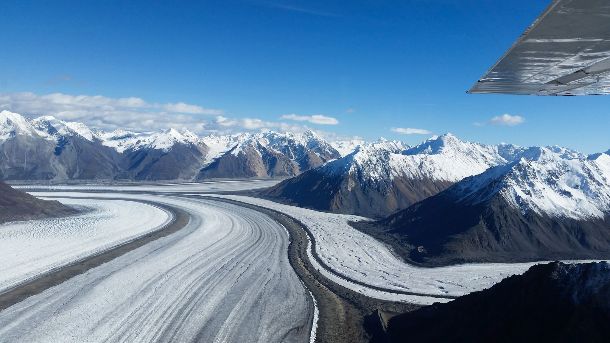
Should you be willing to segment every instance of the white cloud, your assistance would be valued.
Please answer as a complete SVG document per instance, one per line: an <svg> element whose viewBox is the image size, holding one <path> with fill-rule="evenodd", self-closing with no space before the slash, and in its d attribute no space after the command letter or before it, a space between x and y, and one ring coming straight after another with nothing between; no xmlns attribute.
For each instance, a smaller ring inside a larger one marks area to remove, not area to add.
<svg viewBox="0 0 610 343"><path fill-rule="evenodd" d="M32 117L44 115L51 115L63 120L81 122L93 128L111 131L117 129L123 129L137 132L163 130L169 128L181 129L185 128L200 134L216 133L221 134L248 131L262 131L269 130L297 132L302 132L309 129L306 125L298 125L280 121L268 121L256 118L234 118L227 115L221 110L207 108L197 105L182 102L164 103L147 102L143 99L136 97L113 98L104 96L74 95L59 93L40 95L33 93L26 92L22 93L0 93L0 111L5 109ZM324 120L314 116L310 116L316 120Z"/></svg>
<svg viewBox="0 0 610 343"><path fill-rule="evenodd" d="M283 119L303 122L304 121L314 124L323 125L336 125L340 122L335 118L319 114L309 115L286 114L281 116L281 119Z"/></svg>
<svg viewBox="0 0 610 343"><path fill-rule="evenodd" d="M504 115L496 116L490 119L489 123L493 125L511 126L515 126L523 123L525 120L524 118L518 115L502 114Z"/></svg>
<svg viewBox="0 0 610 343"><path fill-rule="evenodd" d="M209 109L196 105L187 104L182 102L176 103L171 103L163 105L163 107L166 111L171 112L190 114L195 114L216 115L221 115L223 111L215 109Z"/></svg>
<svg viewBox="0 0 610 343"><path fill-rule="evenodd" d="M425 135L432 134L432 132L428 130L424 129L412 128L404 128L396 127L391 129L391 131L396 133L408 135L418 134L419 135Z"/></svg>
<svg viewBox="0 0 610 343"><path fill-rule="evenodd" d="M238 118L240 119L233 118L229 118L222 116L218 116L215 123L222 127L235 127L242 128L248 130L267 129L265 128L279 127L280 123L271 122L267 122L260 119L254 118Z"/></svg>
<svg viewBox="0 0 610 343"><path fill-rule="evenodd" d="M215 123L219 130L230 128L234 128L240 130L246 130L250 131L257 130L276 130L281 131L302 132L309 129L306 126L294 125L283 122L267 121L256 118L228 118L224 116L217 116Z"/></svg>
<svg viewBox="0 0 610 343"><path fill-rule="evenodd" d="M180 128L188 128L192 130L203 130L205 126L205 115L221 115L223 111L216 109L210 109L182 102L170 103L151 103L137 97L113 98L97 95L73 95L58 93L39 95L33 93L25 92L23 93L0 93L0 109L6 109L31 116L46 115L52 115L63 120L82 122L96 128L110 130L119 128L137 131L164 129L169 127Z"/></svg>

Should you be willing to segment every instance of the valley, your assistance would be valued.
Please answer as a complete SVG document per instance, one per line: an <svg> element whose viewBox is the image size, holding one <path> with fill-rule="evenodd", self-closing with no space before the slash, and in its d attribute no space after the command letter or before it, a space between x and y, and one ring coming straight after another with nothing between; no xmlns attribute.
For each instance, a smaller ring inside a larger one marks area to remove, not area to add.
<svg viewBox="0 0 610 343"><path fill-rule="evenodd" d="M606 95L610 94L610 0L480 1L334 1L294 0L196 1L2 1L0 8L0 226L0 343L419 343L610 342L610 119Z"/></svg>
<svg viewBox="0 0 610 343"><path fill-rule="evenodd" d="M264 334L286 332L283 341L306 341L317 333L320 340L329 342L368 341L374 334L374 313L380 310L392 313L411 311L423 305L447 302L460 296L485 289L510 276L525 272L533 263L466 264L439 268L423 268L406 264L384 244L350 226L350 222L371 220L363 217L314 211L241 195L230 195L225 191L244 190L261 185L255 181L220 181L205 184L125 185L90 185L18 186L43 199L57 199L68 205L90 208L77 216L9 224L0 239L0 243L23 253L14 256L9 249L5 258L19 268L6 267L8 277L0 296L25 284L58 272L72 261L83 260L118 246L131 239L162 228L172 217L172 207L184 211L189 218L184 227L117 255L103 263L78 272L50 288L43 288L0 311L0 322L4 323L0 336L9 339L36 340L42 337L65 337L68 331L77 340L92 336L96 339L163 340L170 336L180 340L219 339L237 340L257 330L262 342L279 340ZM343 325L346 335L336 336L336 325ZM73 244L71 240L81 241L89 235L91 244ZM264 317L255 319L246 313L265 313ZM289 234L295 239L295 248L289 248ZM285 294L293 304L285 307L286 298L276 294ZM14 324L26 320L27 328ZM40 330L31 330L32 319ZM32 265L30 271L20 266ZM37 238L21 240L21 236ZM122 236L111 231L119 229ZM166 324L159 326L160 317ZM40 227L50 228L40 233Z"/></svg>
<svg viewBox="0 0 610 343"><path fill-rule="evenodd" d="M562 147L522 147L510 144L488 145L464 141L451 134L434 136L413 147L398 141L327 141L313 132L291 133L262 132L200 137L187 131L168 130L148 133L94 131L82 124L45 117L30 119L5 111L0 114L0 148L8 158L0 160L0 169L8 183L5 194L12 215L22 203L34 203L42 209L32 217L8 217L0 227L0 257L7 262L0 268L0 340L36 341L72 337L74 341L242 341L253 335L259 341L382 342L395 335L402 322L393 316L463 299L554 259L573 264L610 259L610 233L607 222L610 211L610 155L603 153L587 155Z"/></svg>

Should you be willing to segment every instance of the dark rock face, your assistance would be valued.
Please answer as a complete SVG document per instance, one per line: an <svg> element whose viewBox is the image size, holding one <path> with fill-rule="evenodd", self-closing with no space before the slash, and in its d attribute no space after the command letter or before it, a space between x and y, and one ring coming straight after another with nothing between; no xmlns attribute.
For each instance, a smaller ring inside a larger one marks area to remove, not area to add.
<svg viewBox="0 0 610 343"><path fill-rule="evenodd" d="M119 173L119 160L120 156L112 149L104 146L95 141L92 142L74 135L73 137L65 137L61 142L62 145L61 152L55 156L59 168L60 175L65 175L65 178L77 180L104 179L111 179Z"/></svg>
<svg viewBox="0 0 610 343"><path fill-rule="evenodd" d="M261 196L282 202L323 211L328 211L336 213L355 214L375 218L386 216L439 192L450 186L452 182L439 180L402 178L398 177L391 180L389 184L375 185L360 182L357 175L349 174L338 175L325 173L323 169L313 169L293 178L284 181L273 187L260 192Z"/></svg>
<svg viewBox="0 0 610 343"><path fill-rule="evenodd" d="M241 147L237 147L233 149L217 159L209 165L199 171L197 179L201 180L211 178L241 178L264 177L285 177L295 175L299 173L299 168L297 164L285 156L277 152L267 148L258 143L254 143Z"/></svg>
<svg viewBox="0 0 610 343"><path fill-rule="evenodd" d="M4 180L39 180L62 179L112 179L118 172L119 155L115 151L96 142L92 142L77 136L65 137L57 141L41 139L33 139L27 136L16 135L0 145L0 171Z"/></svg>
<svg viewBox="0 0 610 343"><path fill-rule="evenodd" d="M408 258L414 261L427 264L447 264L471 262L517 262L559 259L593 259L610 258L610 218L601 219L579 220L568 218L554 218L530 212L525 214L514 208L499 197L495 197L489 201L474 206L457 202L447 193L442 193L414 205L380 222L378 228L385 234L393 237L404 247L409 249Z"/></svg>
<svg viewBox="0 0 610 343"><path fill-rule="evenodd" d="M0 223L13 221L37 219L51 217L56 217L68 215L76 213L77 211L56 201L48 201L39 199L24 192L17 190L0 181Z"/></svg>
<svg viewBox="0 0 610 343"><path fill-rule="evenodd" d="M55 145L51 142L44 140L32 140L25 136L15 135L0 145L0 171L2 179L8 180L31 179L46 180L51 179L61 171L57 157L54 153L55 149Z"/></svg>
<svg viewBox="0 0 610 343"><path fill-rule="evenodd" d="M122 171L117 174L119 178L150 181L161 180L191 180L198 173L199 169L205 158L207 148L203 145L187 144L183 144L179 143L174 145L171 150L167 151L159 149L145 149L131 150L124 152L123 157L120 163Z"/></svg>
<svg viewBox="0 0 610 343"><path fill-rule="evenodd" d="M446 304L437 304L397 316L390 320L387 331L387 341L392 342L604 342L610 341L610 328L607 324L610 319L610 266L606 262L572 265L556 262L551 264L533 266L525 274L510 277L489 289L464 296Z"/></svg>
<svg viewBox="0 0 610 343"><path fill-rule="evenodd" d="M408 253L404 254L410 260L426 264L447 264L469 262L509 262L560 259L610 259L610 216L604 199L608 199L608 181L599 171L604 160L564 159L551 155L546 155L554 158L543 162L522 160L509 165L490 169L484 173L465 179L437 195L424 200L379 222L378 226L369 228L376 236L387 241L392 241ZM575 196L569 190L580 193L581 183L587 191L579 198L579 202L574 201ZM561 180L576 178L579 183L571 188ZM557 168L547 169L552 161L559 161ZM576 171L585 170L579 174L565 168L572 165ZM591 215L592 207L601 214ZM568 207L556 207L568 203Z"/></svg>

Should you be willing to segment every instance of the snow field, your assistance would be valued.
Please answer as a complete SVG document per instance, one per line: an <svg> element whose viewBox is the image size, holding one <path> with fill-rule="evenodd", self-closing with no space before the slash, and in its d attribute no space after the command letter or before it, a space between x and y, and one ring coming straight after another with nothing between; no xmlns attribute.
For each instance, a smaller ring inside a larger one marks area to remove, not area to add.
<svg viewBox="0 0 610 343"><path fill-rule="evenodd" d="M309 342L314 312L314 305L310 296L289 264L287 253L289 238L284 228L264 214L238 206L210 201L147 195L124 195L178 207L192 215L186 227L169 236L161 238L23 301L0 313L0 341L38 342L43 341L84 342L140 342L163 341L241 342ZM117 197L119 194L94 194L103 197Z"/></svg>
<svg viewBox="0 0 610 343"><path fill-rule="evenodd" d="M394 255L387 246L371 237L349 226L348 221L368 220L357 216L325 213L277 203L271 201L244 196L232 195L212 195L218 197L240 201L272 209L289 215L305 224L315 237L317 254L333 271L328 271L318 265L313 257L309 258L324 274L336 282L363 294L380 299L428 304L444 300L424 295L447 296L459 296L487 288L509 276L523 272L535 263L487 264L468 264L435 268L422 268L407 264ZM346 279L351 279L372 286L387 289L388 293L350 282ZM393 290L410 292L422 294L422 296L403 295L392 293Z"/></svg>
<svg viewBox="0 0 610 343"><path fill-rule="evenodd" d="M4 290L53 269L128 241L149 232L157 230L170 221L172 217L170 213L160 208L139 202L118 200L61 199L56 199L67 205L89 208L85 213L69 217L8 223L0 225L0 282L0 291Z"/></svg>

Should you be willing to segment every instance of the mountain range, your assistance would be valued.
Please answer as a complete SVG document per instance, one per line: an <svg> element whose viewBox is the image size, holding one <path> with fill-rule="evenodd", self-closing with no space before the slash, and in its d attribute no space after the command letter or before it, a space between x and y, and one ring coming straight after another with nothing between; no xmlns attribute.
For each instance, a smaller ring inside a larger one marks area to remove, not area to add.
<svg viewBox="0 0 610 343"><path fill-rule="evenodd" d="M380 140L372 143L359 140L328 142L313 132L293 133L268 132L199 136L187 130L170 129L158 132L140 133L119 130L111 132L90 129L84 124L63 121L47 116L31 119L3 110L0 114L0 177L6 180L184 180L195 181L213 178L287 178L270 189L254 191L254 195L313 209L371 217L378 221L353 224L358 228L393 246L396 252L412 262L430 265L439 265L467 262L496 262L560 259L610 258L610 157L609 152L587 155L561 147L521 147L509 144L489 145L464 141L450 134L435 136L412 148L399 141Z"/></svg>
<svg viewBox="0 0 610 343"><path fill-rule="evenodd" d="M380 219L374 223L365 221L352 224L357 228L392 246L395 252L410 262L429 266L476 262L518 262L559 259L610 259L610 155L603 153L588 155L557 146L524 148L508 144L486 145L462 141L450 134L432 138L410 149L388 141L362 145L350 154L286 180L269 189L258 191L260 196L274 200L320 210L361 215Z"/></svg>
<svg viewBox="0 0 610 343"><path fill-rule="evenodd" d="M555 147L545 148L535 147L524 150L519 158L507 164L491 168L481 174L466 178L444 191L398 212L379 222L379 230L399 241L403 247L411 246L408 256L413 261L442 264L468 262L549 260L554 259L590 259L610 258L610 154L600 154L585 156L569 150Z"/></svg>
<svg viewBox="0 0 610 343"><path fill-rule="evenodd" d="M50 116L44 116L30 120L19 114L3 110L0 114L0 178L7 180L113 180L117 179L136 180L200 180L212 178L290 177L339 157L340 153L330 144L311 131L307 131L301 134L272 132L246 133L231 135L215 135L200 137L190 131L170 129L161 132L139 133L120 130L109 132L91 129L80 123L62 121Z"/></svg>
<svg viewBox="0 0 610 343"><path fill-rule="evenodd" d="M497 145L486 145L462 141L449 133L428 140L414 147L410 148L399 142L383 141L360 145L351 153L343 157L284 181L272 188L262 192L261 196L288 203L319 210L373 217L383 217L388 215L438 193L466 177L482 173L490 167L506 164L522 152L523 148L507 144Z"/></svg>

